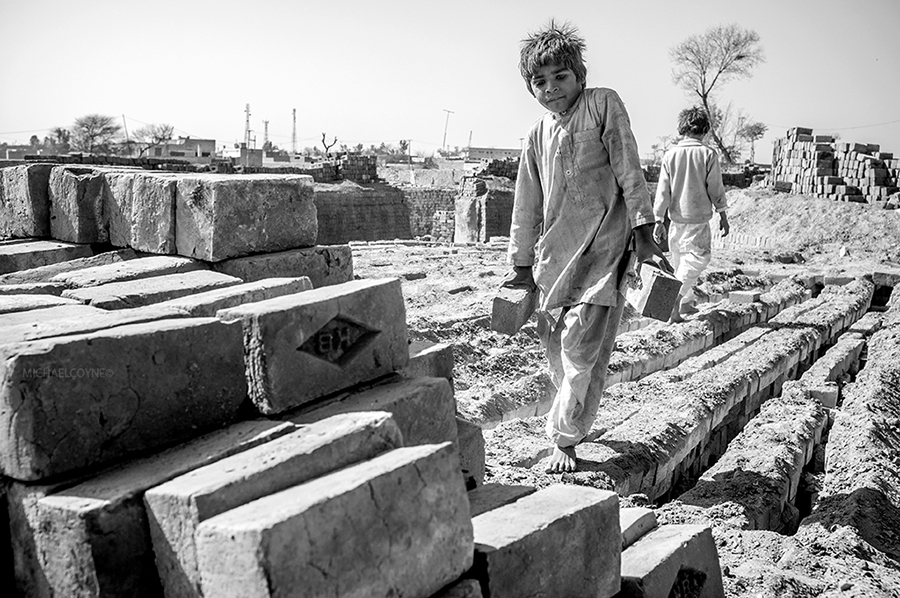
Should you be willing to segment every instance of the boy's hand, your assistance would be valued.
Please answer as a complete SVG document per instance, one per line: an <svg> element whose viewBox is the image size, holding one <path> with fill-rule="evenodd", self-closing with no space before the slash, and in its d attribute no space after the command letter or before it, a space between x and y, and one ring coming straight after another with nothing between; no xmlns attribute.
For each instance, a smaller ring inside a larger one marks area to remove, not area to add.
<svg viewBox="0 0 900 598"><path fill-rule="evenodd" d="M654 240L650 223L633 229L635 241L635 251L638 263L648 262L653 263L666 272L670 274L674 274L674 270L664 255L658 244Z"/></svg>
<svg viewBox="0 0 900 598"><path fill-rule="evenodd" d="M537 287L533 277L532 267L528 266L514 266L513 272L507 275L501 283L501 287L516 288L525 288L531 291L535 291Z"/></svg>
<svg viewBox="0 0 900 598"><path fill-rule="evenodd" d="M727 236L730 230L730 226L728 222L727 217L725 212L720 212L719 215L720 220L719 225L723 237Z"/></svg>
<svg viewBox="0 0 900 598"><path fill-rule="evenodd" d="M653 235L653 239L656 244L661 245L666 238L667 234L666 228L664 222L657 222L654 226Z"/></svg>

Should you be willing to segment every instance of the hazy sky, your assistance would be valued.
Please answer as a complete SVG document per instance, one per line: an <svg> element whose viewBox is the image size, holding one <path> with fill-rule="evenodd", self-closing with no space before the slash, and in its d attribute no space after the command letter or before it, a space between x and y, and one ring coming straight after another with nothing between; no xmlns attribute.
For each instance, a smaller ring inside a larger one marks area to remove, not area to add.
<svg viewBox="0 0 900 598"><path fill-rule="evenodd" d="M672 83L668 50L685 38L719 24L735 23L759 33L766 58L751 79L731 82L720 90L719 98L769 126L769 133L757 146L757 161L769 162L772 140L794 126L808 126L823 134L838 132L843 140L881 144L883 150L900 153L900 0L608 1L507 1L349 0L85 1L0 0L0 141L26 143L33 133L42 138L50 127L69 126L81 114L102 113L124 120L131 131L147 123L171 123L177 134L216 139L219 147L244 139L245 103L251 105L251 127L261 147L265 120L269 121L269 140L290 150L293 108L297 109L298 148L319 144L323 132L349 145L412 140L412 151L434 152L446 138L447 146L483 146L516 148L542 109L527 92L517 69L519 40L552 17L576 24L587 41L588 85L615 88L626 103L642 156L664 135L673 134L677 112L691 103Z"/></svg>

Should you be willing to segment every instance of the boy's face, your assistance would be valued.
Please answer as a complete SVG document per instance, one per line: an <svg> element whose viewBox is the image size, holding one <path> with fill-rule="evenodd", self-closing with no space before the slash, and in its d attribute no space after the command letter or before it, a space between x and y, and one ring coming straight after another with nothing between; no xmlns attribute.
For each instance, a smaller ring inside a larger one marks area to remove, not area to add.
<svg viewBox="0 0 900 598"><path fill-rule="evenodd" d="M552 64L541 67L531 77L531 87L535 97L541 105L551 112L562 113L572 107L582 91L582 85L571 70L563 66Z"/></svg>

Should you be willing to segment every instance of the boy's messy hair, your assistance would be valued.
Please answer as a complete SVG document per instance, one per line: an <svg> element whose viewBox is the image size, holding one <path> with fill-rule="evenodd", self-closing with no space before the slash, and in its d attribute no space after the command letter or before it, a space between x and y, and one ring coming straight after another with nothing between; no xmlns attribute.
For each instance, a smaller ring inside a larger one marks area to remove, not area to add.
<svg viewBox="0 0 900 598"><path fill-rule="evenodd" d="M519 69L529 91L533 95L531 84L532 76L541 68L548 65L560 65L572 71L580 83L585 87L587 69L583 59L583 53L586 48L585 40L579 35L576 27L567 22L559 24L552 18L545 27L527 36L521 43Z"/></svg>
<svg viewBox="0 0 900 598"><path fill-rule="evenodd" d="M711 126L709 117L706 111L702 108L696 106L680 111L678 118L678 135L685 135L690 134L695 135L704 135L709 132Z"/></svg>

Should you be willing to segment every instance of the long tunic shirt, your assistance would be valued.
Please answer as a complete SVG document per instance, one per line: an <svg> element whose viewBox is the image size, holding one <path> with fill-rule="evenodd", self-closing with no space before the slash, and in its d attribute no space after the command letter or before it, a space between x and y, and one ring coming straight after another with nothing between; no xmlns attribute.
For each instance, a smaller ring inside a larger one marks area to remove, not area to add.
<svg viewBox="0 0 900 598"><path fill-rule="evenodd" d="M656 221L663 222L667 210L672 222L684 224L708 223L712 216L713 208L720 213L726 209L727 203L717 152L696 139L688 137L682 140L675 146L666 151L662 161L656 195L653 208Z"/></svg>
<svg viewBox="0 0 900 598"><path fill-rule="evenodd" d="M618 268L634 227L653 222L652 208L629 118L623 103L615 91L603 88L585 89L571 108L563 113L547 113L533 125L526 140L519 166L510 234L509 261L515 266L533 266L534 279L542 295L538 309L548 311L558 307L583 303L611 306L616 304Z"/></svg>

